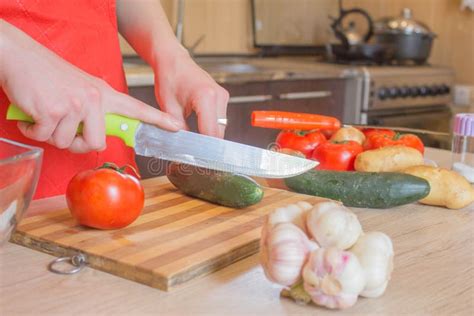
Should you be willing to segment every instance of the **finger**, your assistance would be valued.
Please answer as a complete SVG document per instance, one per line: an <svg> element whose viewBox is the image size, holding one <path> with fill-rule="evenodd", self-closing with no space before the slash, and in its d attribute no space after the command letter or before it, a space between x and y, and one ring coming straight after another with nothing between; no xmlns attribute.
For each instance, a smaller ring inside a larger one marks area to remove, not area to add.
<svg viewBox="0 0 474 316"><path fill-rule="evenodd" d="M38 121L33 124L24 122L18 122L17 125L20 131L25 137L38 141L42 142L46 141L50 138L54 131L57 124L52 121Z"/></svg>
<svg viewBox="0 0 474 316"><path fill-rule="evenodd" d="M217 102L217 109L216 107L217 113L217 118L219 119L223 119L227 118L227 107L229 98L229 94L226 90L222 90L224 91L218 95ZM226 126L224 125L218 124L218 129L219 133L218 137L223 138L224 138Z"/></svg>
<svg viewBox="0 0 474 316"><path fill-rule="evenodd" d="M84 153L92 151L103 151L106 147L105 122L104 114L100 113L91 113L87 115L83 122L83 129L82 134L74 138L73 142L69 148L70 151L76 153Z"/></svg>
<svg viewBox="0 0 474 316"><path fill-rule="evenodd" d="M80 123L80 119L72 115L68 115L59 122L52 136L48 142L49 143L61 149L69 148L73 142L75 138L77 133L77 129Z"/></svg>
<svg viewBox="0 0 474 316"><path fill-rule="evenodd" d="M190 113L185 113L184 109L179 103L176 99L171 99L166 101L161 101L162 105L160 104L161 109L166 113L170 115L177 120L180 121L183 126L183 128L181 128L187 130L189 129L187 125L186 118L189 114Z"/></svg>
<svg viewBox="0 0 474 316"><path fill-rule="evenodd" d="M109 112L125 116L130 118L137 119L143 122L155 125L166 130L175 131L185 128L184 122L178 120L169 114L163 112L134 98L122 93L114 93L110 98L106 104L113 105L105 109Z"/></svg>
<svg viewBox="0 0 474 316"><path fill-rule="evenodd" d="M220 137L220 131L218 126L217 99L217 95L214 89L210 89L200 90L196 97L192 99L192 107L196 113L198 120L198 124L199 132L207 135L216 137Z"/></svg>

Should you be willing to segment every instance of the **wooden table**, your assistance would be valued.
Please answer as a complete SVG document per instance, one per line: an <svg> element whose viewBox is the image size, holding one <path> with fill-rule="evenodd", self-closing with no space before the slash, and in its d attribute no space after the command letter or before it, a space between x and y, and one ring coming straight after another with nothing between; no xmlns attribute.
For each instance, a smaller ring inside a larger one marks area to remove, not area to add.
<svg viewBox="0 0 474 316"><path fill-rule="evenodd" d="M191 282L172 292L167 293L105 273L88 268L73 276L56 275L47 271L46 266L54 257L9 243L0 250L0 315L32 314L68 314L81 315L105 314L206 315L297 315L335 315L330 311L312 306L301 306L279 296L280 288L267 281L259 265L257 256L252 256L213 274ZM357 305L343 312L350 314L431 314L444 315L461 314L474 315L474 204L463 210L452 210L414 204L387 210L355 209L365 230L381 229L395 240L395 268L391 282L384 296L378 299L359 299ZM427 149L427 156L445 166L449 163L449 154L445 151Z"/></svg>

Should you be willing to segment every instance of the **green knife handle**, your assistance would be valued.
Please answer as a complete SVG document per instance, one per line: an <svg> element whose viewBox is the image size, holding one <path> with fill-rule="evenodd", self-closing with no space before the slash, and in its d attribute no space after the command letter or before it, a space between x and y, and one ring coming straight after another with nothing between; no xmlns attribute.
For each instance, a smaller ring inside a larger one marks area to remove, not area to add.
<svg viewBox="0 0 474 316"><path fill-rule="evenodd" d="M106 114L105 117L106 131L106 135L119 137L124 141L126 145L130 147L134 147L135 143L135 133L140 121L133 119L128 118L120 115L112 114ZM20 121L29 122L33 123L33 119L16 106L11 104L7 111L7 119ZM78 134L82 134L82 122L78 129Z"/></svg>

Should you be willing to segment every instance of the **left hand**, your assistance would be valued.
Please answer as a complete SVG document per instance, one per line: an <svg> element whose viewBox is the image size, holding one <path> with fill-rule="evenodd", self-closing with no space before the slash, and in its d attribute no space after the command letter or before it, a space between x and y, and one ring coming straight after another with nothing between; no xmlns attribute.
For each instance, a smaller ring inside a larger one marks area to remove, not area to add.
<svg viewBox="0 0 474 316"><path fill-rule="evenodd" d="M213 78L196 64L185 50L181 50L177 54L175 50L172 54L163 53L155 65L155 95L158 103L161 109L184 123L186 118L194 111L197 115L199 132L211 136L224 138L225 126L217 124L218 119L226 118L227 103L229 99L229 93L215 82Z"/></svg>

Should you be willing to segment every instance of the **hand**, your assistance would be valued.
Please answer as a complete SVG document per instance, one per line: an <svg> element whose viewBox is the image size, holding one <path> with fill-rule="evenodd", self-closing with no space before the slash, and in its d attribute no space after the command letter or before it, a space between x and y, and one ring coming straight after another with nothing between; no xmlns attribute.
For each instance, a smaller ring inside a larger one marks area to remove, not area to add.
<svg viewBox="0 0 474 316"><path fill-rule="evenodd" d="M201 133L221 138L224 137L225 127L217 123L218 119L222 118L226 118L227 103L229 99L229 93L215 82L212 77L203 70L190 58L189 54L180 47L178 53L167 54L165 53L158 57L158 61L155 65L155 94L160 108L185 124L185 119L190 115L192 111L196 112L198 119L198 128Z"/></svg>
<svg viewBox="0 0 474 316"><path fill-rule="evenodd" d="M8 23L1 21L2 33L0 43L2 59L0 67L0 73L1 85L11 102L17 105L27 114L33 118L34 124L19 122L18 126L23 135L34 140L47 142L59 148L79 153L104 149L106 145L105 136L105 122L104 117L106 113L114 113L137 119L173 131L186 127L170 115L159 111L125 94L117 92L102 80L92 76L65 61ZM77 128L82 121L83 131L82 135L76 135Z"/></svg>

